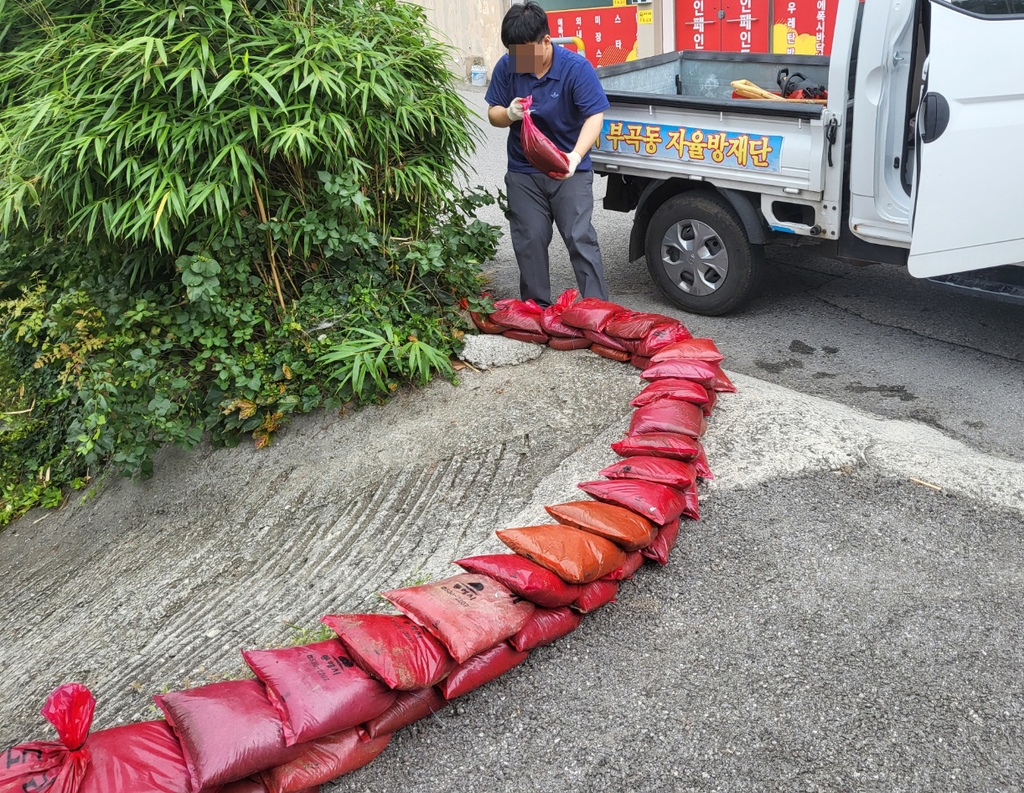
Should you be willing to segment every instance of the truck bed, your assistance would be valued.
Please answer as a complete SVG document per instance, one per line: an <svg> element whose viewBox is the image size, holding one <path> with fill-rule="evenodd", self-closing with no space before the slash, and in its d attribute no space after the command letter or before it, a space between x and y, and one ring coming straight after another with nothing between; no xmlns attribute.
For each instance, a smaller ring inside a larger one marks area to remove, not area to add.
<svg viewBox="0 0 1024 793"><path fill-rule="evenodd" d="M730 189L813 197L823 191L826 141L822 105L733 99L731 81L744 78L768 90L777 90L776 75L784 67L826 86L829 58L819 57L697 52L689 51L658 56L597 70L611 105L592 157L596 171L660 179L677 178L704 179Z"/></svg>

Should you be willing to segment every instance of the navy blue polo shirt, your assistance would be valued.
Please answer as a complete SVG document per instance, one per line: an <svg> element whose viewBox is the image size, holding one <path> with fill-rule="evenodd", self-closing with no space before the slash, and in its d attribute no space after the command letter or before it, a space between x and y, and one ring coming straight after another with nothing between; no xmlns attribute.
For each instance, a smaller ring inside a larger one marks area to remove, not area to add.
<svg viewBox="0 0 1024 793"><path fill-rule="evenodd" d="M488 106L508 107L515 98L533 97L531 115L536 126L562 151L568 153L575 147L585 119L608 109L609 103L594 68L585 57L557 45L553 45L553 62L548 72L539 81L532 73L520 74L511 71L508 54L504 55L493 69L491 83L485 97ZM522 149L520 134L522 122L514 122L510 128L507 147L509 171L517 173L540 173L526 159ZM577 170L582 171L592 170L589 152L582 160Z"/></svg>

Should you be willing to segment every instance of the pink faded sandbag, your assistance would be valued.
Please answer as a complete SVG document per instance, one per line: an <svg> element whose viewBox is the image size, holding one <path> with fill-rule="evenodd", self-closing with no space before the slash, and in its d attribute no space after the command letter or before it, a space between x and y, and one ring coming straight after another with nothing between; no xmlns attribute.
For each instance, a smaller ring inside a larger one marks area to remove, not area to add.
<svg viewBox="0 0 1024 793"><path fill-rule="evenodd" d="M378 680L373 678L356 664L338 639L302 646L268 650L242 651L245 662L266 687L268 697L281 718L286 742L290 745L336 734L370 720L386 710L396 698L396 693Z"/></svg>
<svg viewBox="0 0 1024 793"><path fill-rule="evenodd" d="M702 407L705 411L705 417L711 413L706 408L711 403L714 392L709 392L705 386L691 380L674 378L653 381L641 391L642 392L629 403L635 407L641 407L663 399L689 402Z"/></svg>
<svg viewBox="0 0 1024 793"><path fill-rule="evenodd" d="M464 573L437 582L385 592L381 595L411 619L422 626L444 644L456 662L461 664L518 632L527 621L535 608L533 604L517 596L507 587L487 575Z"/></svg>
<svg viewBox="0 0 1024 793"><path fill-rule="evenodd" d="M577 599L581 590L579 585L566 583L555 573L515 553L471 557L456 561L455 564L468 572L487 575L503 584L517 595L540 607L553 608L568 605Z"/></svg>
<svg viewBox="0 0 1024 793"><path fill-rule="evenodd" d="M579 487L594 498L631 509L658 525L664 525L686 513L689 505L684 493L669 486L636 480L601 480L590 482L580 483Z"/></svg>

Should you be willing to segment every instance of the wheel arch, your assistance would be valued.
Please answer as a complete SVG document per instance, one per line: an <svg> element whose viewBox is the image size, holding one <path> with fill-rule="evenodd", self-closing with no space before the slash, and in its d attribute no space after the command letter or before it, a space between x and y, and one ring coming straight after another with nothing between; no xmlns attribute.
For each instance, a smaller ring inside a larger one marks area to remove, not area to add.
<svg viewBox="0 0 1024 793"><path fill-rule="evenodd" d="M767 244L770 239L770 230L759 208L760 198L754 194L683 179L654 180L645 188L638 201L630 236L629 257L631 263L637 261L645 255L647 233L651 219L660 206L674 196L696 190L717 194L726 199L739 218L751 243L760 245Z"/></svg>

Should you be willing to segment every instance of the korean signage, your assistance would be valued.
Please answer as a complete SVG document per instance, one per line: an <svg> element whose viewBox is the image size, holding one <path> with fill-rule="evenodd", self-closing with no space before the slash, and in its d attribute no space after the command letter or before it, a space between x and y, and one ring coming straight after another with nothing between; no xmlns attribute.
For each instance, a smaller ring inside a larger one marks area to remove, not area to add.
<svg viewBox="0 0 1024 793"><path fill-rule="evenodd" d="M832 38L834 30L837 0L775 0L774 22L772 32L772 52L782 54L813 55L829 55L831 51Z"/></svg>
<svg viewBox="0 0 1024 793"><path fill-rule="evenodd" d="M636 124L618 120L606 120L596 146L599 151L623 152L731 168L779 173L783 140L781 136L757 136L727 131L689 128L666 125Z"/></svg>
<svg viewBox="0 0 1024 793"><path fill-rule="evenodd" d="M680 50L697 50L739 52L767 52L769 44L770 0L676 0L676 47Z"/></svg>
<svg viewBox="0 0 1024 793"><path fill-rule="evenodd" d="M622 63L636 58L637 36L637 10L635 6L605 6L603 7L550 11L547 15L552 38L577 37L584 42L586 58L595 66Z"/></svg>

